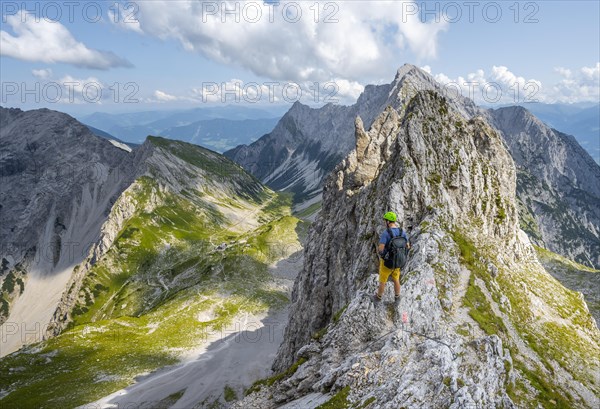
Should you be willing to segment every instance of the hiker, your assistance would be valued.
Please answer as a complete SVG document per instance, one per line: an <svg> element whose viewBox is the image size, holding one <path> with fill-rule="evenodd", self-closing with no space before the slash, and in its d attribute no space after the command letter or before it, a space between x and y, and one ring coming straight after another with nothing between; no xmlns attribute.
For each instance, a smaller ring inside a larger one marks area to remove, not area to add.
<svg viewBox="0 0 600 409"><path fill-rule="evenodd" d="M395 302L398 302L400 298L400 267L402 267L406 259L406 251L411 248L406 232L397 226L397 215L393 212L387 212L383 217L387 229L381 234L378 247L379 263L379 286L375 296L375 301L381 301L385 289L385 285L391 275L394 284Z"/></svg>

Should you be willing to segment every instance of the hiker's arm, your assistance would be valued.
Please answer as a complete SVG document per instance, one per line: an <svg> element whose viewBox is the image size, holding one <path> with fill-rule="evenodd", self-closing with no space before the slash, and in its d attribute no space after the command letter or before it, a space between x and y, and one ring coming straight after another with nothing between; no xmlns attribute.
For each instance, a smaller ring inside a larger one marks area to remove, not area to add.
<svg viewBox="0 0 600 409"><path fill-rule="evenodd" d="M381 256L382 256L383 252L385 248L385 244L381 243L378 246L378 255Z"/></svg>

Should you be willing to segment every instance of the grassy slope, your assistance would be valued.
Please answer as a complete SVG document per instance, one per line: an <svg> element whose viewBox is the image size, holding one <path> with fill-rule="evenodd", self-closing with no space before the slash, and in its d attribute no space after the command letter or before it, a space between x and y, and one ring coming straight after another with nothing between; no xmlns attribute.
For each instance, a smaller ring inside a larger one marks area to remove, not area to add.
<svg viewBox="0 0 600 409"><path fill-rule="evenodd" d="M558 386L556 367L560 366L574 378L598 393L600 389L593 372L599 369L598 362L589 358L600 356L600 343L593 337L598 331L587 310L584 301L577 293L566 288L544 271L531 262L524 262L520 271L500 271L495 280L489 273L486 265L480 260L489 260L499 265L493 252L474 244L467 236L459 232L453 232L453 237L460 250L461 262L470 270L471 274L463 305L467 307L470 315L486 333L500 336L511 353L514 368L518 375L514 382L507 381L507 390L514 402L521 407L537 407L538 404L545 408L558 407L574 407L578 405L570 391ZM516 330L518 335L539 359L540 365L520 353L506 326L510 323ZM475 278L479 278L491 294L493 299L488 299L475 282ZM504 316L495 315L490 304L495 303ZM508 304L500 302L503 295L508 298Z"/></svg>
<svg viewBox="0 0 600 409"><path fill-rule="evenodd" d="M572 290L582 292L589 309L596 320L598 326L600 323L600 271L578 263L559 255L540 247L535 247L538 258L549 273L566 287Z"/></svg>
<svg viewBox="0 0 600 409"><path fill-rule="evenodd" d="M74 325L56 338L26 348L0 360L0 406L25 408L72 407L90 402L132 383L135 376L177 362L181 353L204 343L208 335L217 333L242 313L260 313L283 306L287 301L286 294L274 288L267 264L287 256L286 249L300 247L296 231L299 220L291 216L290 198L268 191L260 192L252 191L230 200L222 206L249 209L263 225L253 231L239 232L239 226L229 226L213 202L204 201L206 193L187 191L179 195L160 189L157 180L142 176L126 194L135 201L138 212L126 222L110 249L97 263L86 277L74 314ZM148 211L146 205L151 198L159 204ZM217 251L214 244L229 243L224 251ZM213 170L217 172L230 164L218 164Z"/></svg>

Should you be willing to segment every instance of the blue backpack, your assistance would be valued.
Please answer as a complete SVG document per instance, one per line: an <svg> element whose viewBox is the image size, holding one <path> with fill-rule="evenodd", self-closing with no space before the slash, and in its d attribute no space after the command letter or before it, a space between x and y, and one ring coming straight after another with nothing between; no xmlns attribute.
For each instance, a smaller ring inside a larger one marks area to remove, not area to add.
<svg viewBox="0 0 600 409"><path fill-rule="evenodd" d="M398 236L394 236L393 232L389 227L387 230L391 238L388 242L386 246L386 254L384 258L384 264L386 267L391 269L402 268L406 265L408 249L407 245L407 241L400 233Z"/></svg>

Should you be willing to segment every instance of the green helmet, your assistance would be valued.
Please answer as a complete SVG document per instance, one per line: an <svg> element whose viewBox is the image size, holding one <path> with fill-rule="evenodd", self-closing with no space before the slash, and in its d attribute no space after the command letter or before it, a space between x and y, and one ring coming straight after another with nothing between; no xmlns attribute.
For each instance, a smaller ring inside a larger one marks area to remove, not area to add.
<svg viewBox="0 0 600 409"><path fill-rule="evenodd" d="M397 218L396 214L393 212L388 212L382 217L386 220L392 222L396 222Z"/></svg>

